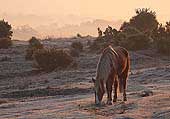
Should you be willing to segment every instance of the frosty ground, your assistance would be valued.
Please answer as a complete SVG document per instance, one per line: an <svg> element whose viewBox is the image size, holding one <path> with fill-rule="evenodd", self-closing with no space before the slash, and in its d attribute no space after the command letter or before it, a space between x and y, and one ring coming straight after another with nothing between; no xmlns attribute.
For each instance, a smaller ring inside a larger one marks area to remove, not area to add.
<svg viewBox="0 0 170 119"><path fill-rule="evenodd" d="M158 54L155 50L151 49L130 52L131 60L131 69L129 73L127 96L129 101L122 103L120 94L117 102L110 106L106 105L106 94L103 100L103 105L97 108L94 104L94 96L93 85L90 78L95 77L96 66L100 55L100 52L90 52L87 46L81 54L80 57L75 59L78 64L78 68L59 71L47 72L43 72L36 69L33 61L25 61L25 53L28 43L21 41L15 41L11 49L0 49L0 118L5 119L56 119L81 119L92 118L101 119L105 118L122 119L169 119L170 117L170 56L165 56ZM69 48L72 41L77 39L61 39L63 40L49 41L43 41L46 47L65 48ZM83 40L84 46L87 40Z"/></svg>

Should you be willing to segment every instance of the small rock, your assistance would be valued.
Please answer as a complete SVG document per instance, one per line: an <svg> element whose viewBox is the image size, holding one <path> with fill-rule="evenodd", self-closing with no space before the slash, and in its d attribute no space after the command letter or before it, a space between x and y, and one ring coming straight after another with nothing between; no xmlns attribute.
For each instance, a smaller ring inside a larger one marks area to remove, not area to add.
<svg viewBox="0 0 170 119"><path fill-rule="evenodd" d="M142 91L139 95L142 97L145 97L153 95L153 92L150 90L146 90Z"/></svg>

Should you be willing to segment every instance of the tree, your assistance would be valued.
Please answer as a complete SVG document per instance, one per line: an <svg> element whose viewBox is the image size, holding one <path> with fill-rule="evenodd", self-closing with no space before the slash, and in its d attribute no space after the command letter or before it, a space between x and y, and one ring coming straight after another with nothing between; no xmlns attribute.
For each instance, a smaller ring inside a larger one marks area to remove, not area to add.
<svg viewBox="0 0 170 119"><path fill-rule="evenodd" d="M12 34L13 33L11 29L12 29L12 27L9 23L4 20L0 20L0 38L5 38L3 37L7 38L10 38L11 40Z"/></svg>
<svg viewBox="0 0 170 119"><path fill-rule="evenodd" d="M170 21L168 23L167 21L165 27L166 29L167 37L170 37Z"/></svg>
<svg viewBox="0 0 170 119"><path fill-rule="evenodd" d="M120 28L121 31L125 29L126 28L130 27L130 23L125 21L125 23L124 21Z"/></svg>
<svg viewBox="0 0 170 119"><path fill-rule="evenodd" d="M158 22L156 18L156 12L153 11L147 8L143 8L141 9L136 9L136 15L131 18L129 22L124 22L122 25L120 30L124 30L123 29L130 26L131 27L133 27L137 29L146 34L151 35L151 34L155 28L156 30L158 26Z"/></svg>

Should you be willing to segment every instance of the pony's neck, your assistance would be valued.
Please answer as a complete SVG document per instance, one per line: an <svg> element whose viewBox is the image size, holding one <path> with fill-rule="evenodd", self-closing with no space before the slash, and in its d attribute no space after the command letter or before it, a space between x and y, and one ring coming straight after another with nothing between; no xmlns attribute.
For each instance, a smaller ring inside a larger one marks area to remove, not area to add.
<svg viewBox="0 0 170 119"><path fill-rule="evenodd" d="M103 95L105 91L104 81L100 79L97 81L97 87L98 93L101 93Z"/></svg>

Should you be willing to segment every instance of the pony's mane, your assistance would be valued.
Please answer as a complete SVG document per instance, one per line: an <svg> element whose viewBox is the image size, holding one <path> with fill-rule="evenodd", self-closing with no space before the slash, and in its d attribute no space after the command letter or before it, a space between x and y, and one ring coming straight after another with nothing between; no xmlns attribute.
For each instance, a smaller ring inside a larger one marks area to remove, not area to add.
<svg viewBox="0 0 170 119"><path fill-rule="evenodd" d="M112 65L118 65L114 62L117 55L117 54L111 46L110 46L106 48L105 48L100 58L97 66L96 77L96 86L98 87L100 85L100 81L105 82L107 79L109 75L113 69Z"/></svg>

